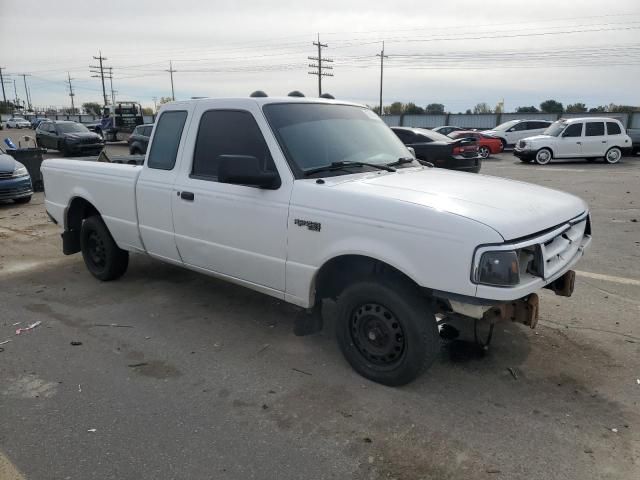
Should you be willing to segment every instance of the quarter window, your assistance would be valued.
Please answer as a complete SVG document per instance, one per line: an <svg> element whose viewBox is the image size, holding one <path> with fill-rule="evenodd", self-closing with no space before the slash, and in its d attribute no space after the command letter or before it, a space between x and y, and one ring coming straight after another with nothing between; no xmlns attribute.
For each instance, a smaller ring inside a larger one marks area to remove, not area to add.
<svg viewBox="0 0 640 480"><path fill-rule="evenodd" d="M585 136L604 136L605 133L604 122L586 122L586 129Z"/></svg>
<svg viewBox="0 0 640 480"><path fill-rule="evenodd" d="M573 123L568 126L563 134L563 137L578 137L582 136L582 128L583 124L581 123Z"/></svg>
<svg viewBox="0 0 640 480"><path fill-rule="evenodd" d="M619 124L615 122L606 122L607 130L607 134L610 135L618 135L622 133Z"/></svg>
<svg viewBox="0 0 640 480"><path fill-rule="evenodd" d="M157 126L158 131L153 142L152 142L147 164L149 168L165 170L171 170L174 168L179 145L187 115L187 111L166 111L160 116Z"/></svg>
<svg viewBox="0 0 640 480"><path fill-rule="evenodd" d="M201 118L194 153L192 172L192 176L209 180L217 180L220 156L227 155L240 155L256 157L261 163L262 167L265 171L276 171L275 165L263 136L252 114L246 111L212 110L204 113Z"/></svg>

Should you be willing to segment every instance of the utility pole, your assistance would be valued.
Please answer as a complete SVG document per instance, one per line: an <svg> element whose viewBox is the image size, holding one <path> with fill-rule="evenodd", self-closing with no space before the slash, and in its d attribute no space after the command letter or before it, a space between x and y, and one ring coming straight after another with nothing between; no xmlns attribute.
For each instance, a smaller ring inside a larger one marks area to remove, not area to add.
<svg viewBox="0 0 640 480"><path fill-rule="evenodd" d="M112 105L115 105L115 93L113 87L113 78L112 67L108 67L109 73L108 77L110 81L111 99Z"/></svg>
<svg viewBox="0 0 640 480"><path fill-rule="evenodd" d="M5 105L5 107L7 102L6 97L4 85L4 79L2 75L2 73L3 67L0 67L0 83L2 86L3 101Z"/></svg>
<svg viewBox="0 0 640 480"><path fill-rule="evenodd" d="M383 78L384 58L389 58L384 52L384 40L382 43L382 49L380 53L376 55L380 57L380 81L379 104L379 114L381 118L383 114Z"/></svg>
<svg viewBox="0 0 640 480"><path fill-rule="evenodd" d="M318 76L318 96L322 96L322 76L334 76L331 72L327 73L323 72L323 69L327 70L331 70L334 68L332 66L326 65L322 62L332 63L334 61L331 59L322 59L322 49L329 46L320 42L319 32L318 34L318 41L313 43L314 46L317 46L318 52L317 57L308 56L308 59L318 62L315 64L309 64L309 67L318 69L313 71L309 71L308 74Z"/></svg>
<svg viewBox="0 0 640 480"><path fill-rule="evenodd" d="M19 98L17 92L16 84L16 80L14 79L13 79L14 90L15 98L15 103L19 108Z"/></svg>
<svg viewBox="0 0 640 480"><path fill-rule="evenodd" d="M152 96L153 103L154 101L154 114L157 113L157 97L155 96L153 98Z"/></svg>
<svg viewBox="0 0 640 480"><path fill-rule="evenodd" d="M99 57L93 56L93 59L100 61L98 66L90 66L90 73L93 73L92 78L101 78L103 94L104 105L107 106L108 102L106 92L104 78L104 74L103 61L108 59L102 56L101 51L99 51Z"/></svg>
<svg viewBox="0 0 640 480"><path fill-rule="evenodd" d="M172 68L172 62L170 59L170 66L169 70L165 70L170 73L171 82L172 100L173 101L175 101L174 89L173 74L174 73L177 71Z"/></svg>
<svg viewBox="0 0 640 480"><path fill-rule="evenodd" d="M73 114L75 113L74 98L75 94L74 94L71 81L72 81L69 71L68 74L68 80L69 94L71 101L71 107L72 105L71 113Z"/></svg>
<svg viewBox="0 0 640 480"><path fill-rule="evenodd" d="M19 75L23 76L24 85L26 98L27 99L28 111L32 110L31 100L26 80L26 76L32 76L29 74L19 74Z"/></svg>

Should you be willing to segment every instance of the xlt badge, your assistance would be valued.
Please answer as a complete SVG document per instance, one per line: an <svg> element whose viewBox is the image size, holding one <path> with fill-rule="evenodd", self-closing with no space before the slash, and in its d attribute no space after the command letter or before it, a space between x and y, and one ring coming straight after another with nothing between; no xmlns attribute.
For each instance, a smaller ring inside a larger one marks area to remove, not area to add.
<svg viewBox="0 0 640 480"><path fill-rule="evenodd" d="M295 219L294 222L295 225L303 227L305 226L311 231L320 232L321 228L321 223L307 220L299 219Z"/></svg>

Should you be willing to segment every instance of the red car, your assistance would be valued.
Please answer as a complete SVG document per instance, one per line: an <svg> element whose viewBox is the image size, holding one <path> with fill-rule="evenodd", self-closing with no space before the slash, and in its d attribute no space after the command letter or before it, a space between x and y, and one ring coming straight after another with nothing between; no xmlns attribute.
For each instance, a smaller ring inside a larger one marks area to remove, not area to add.
<svg viewBox="0 0 640 480"><path fill-rule="evenodd" d="M492 154L496 154L503 151L503 146L502 142L499 138L488 136L476 131L456 131L451 133L447 136L454 139L465 138L474 138L478 144L478 152L482 159L486 159Z"/></svg>

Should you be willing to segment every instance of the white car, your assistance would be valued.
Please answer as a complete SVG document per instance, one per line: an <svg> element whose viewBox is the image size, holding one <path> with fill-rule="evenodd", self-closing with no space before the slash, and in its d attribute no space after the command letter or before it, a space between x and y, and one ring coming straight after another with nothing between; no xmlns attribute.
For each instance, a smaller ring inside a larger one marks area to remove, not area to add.
<svg viewBox="0 0 640 480"><path fill-rule="evenodd" d="M490 130L481 131L483 134L499 138L503 144L503 148L514 146L520 139L532 136L544 132L552 123L551 121L541 120L512 120L501 124Z"/></svg>
<svg viewBox="0 0 640 480"><path fill-rule="evenodd" d="M19 117L13 117L8 120L7 119L6 126L8 128L19 128L17 129L26 128L31 128L31 126L30 122L23 118Z"/></svg>
<svg viewBox="0 0 640 480"><path fill-rule="evenodd" d="M584 158L590 159L603 158L608 164L615 164L620 161L624 153L630 152L632 148L632 140L626 133L622 124L617 119L602 117L588 117L582 118L561 119L554 123L543 134L526 138L519 141L514 151L515 155L525 162L534 161L542 166L555 159Z"/></svg>
<svg viewBox="0 0 640 480"><path fill-rule="evenodd" d="M575 276L572 270L592 240L588 204L573 195L526 183L423 166L374 112L363 106L329 99L257 98L190 100L163 105L154 126L143 166L49 158L42 163L47 213L63 228L62 243L64 254L82 253L88 271L101 281L113 280L125 274L132 251L247 287L300 307L295 326L299 335L321 330L323 299L336 300L336 336L346 359L363 376L386 385L409 383L438 357L440 349L437 315L480 320L490 326L499 320L517 321L534 328L538 317L538 289L548 288L565 297L572 294Z"/></svg>

